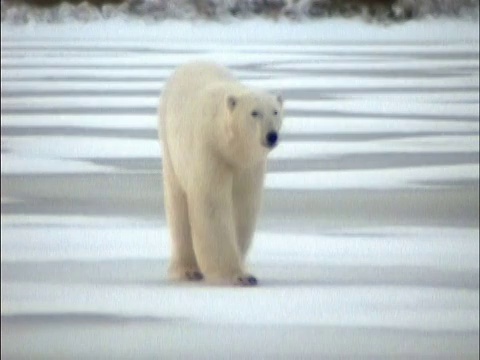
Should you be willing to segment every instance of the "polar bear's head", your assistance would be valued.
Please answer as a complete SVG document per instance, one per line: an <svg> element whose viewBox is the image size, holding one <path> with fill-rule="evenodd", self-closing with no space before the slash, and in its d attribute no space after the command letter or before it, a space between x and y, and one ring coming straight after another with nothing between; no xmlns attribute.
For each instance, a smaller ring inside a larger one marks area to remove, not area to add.
<svg viewBox="0 0 480 360"><path fill-rule="evenodd" d="M228 120L229 136L235 144L239 151L243 150L249 152L251 156L257 157L265 155L278 144L279 136L283 119L283 101L281 95L274 95L260 91L250 91L245 93L226 96L226 105L228 113Z"/></svg>

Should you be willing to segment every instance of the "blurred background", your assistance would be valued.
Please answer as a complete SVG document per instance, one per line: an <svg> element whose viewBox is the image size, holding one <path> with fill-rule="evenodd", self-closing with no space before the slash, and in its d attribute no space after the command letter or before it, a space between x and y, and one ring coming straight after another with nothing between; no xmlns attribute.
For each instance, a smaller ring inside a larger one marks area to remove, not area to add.
<svg viewBox="0 0 480 360"><path fill-rule="evenodd" d="M388 21L403 21L414 18L423 18L431 16L463 16L478 17L478 0L472 0L309 0L151 0L90 0L86 1L76 0L63 1L59 0L2 0L2 21L25 22L36 20L51 22L65 21L70 16L75 19L84 21L110 18L122 15L127 15L150 20L161 20L170 18L191 20L196 19L216 19L264 17L277 20L283 18L299 20L307 18L319 19L334 16L349 17L360 16L367 20Z"/></svg>

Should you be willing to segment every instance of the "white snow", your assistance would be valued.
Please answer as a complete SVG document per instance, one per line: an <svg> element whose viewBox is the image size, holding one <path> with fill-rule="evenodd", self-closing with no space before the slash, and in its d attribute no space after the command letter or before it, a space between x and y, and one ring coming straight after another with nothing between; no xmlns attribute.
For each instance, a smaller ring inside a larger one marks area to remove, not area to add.
<svg viewBox="0 0 480 360"><path fill-rule="evenodd" d="M37 114L33 117L30 115L22 115L11 114L2 116L1 123L4 126L11 126L27 128L36 126L45 128L52 127L56 127L60 126L69 128L74 127L74 128L83 127L99 129L149 129L156 130L157 118L150 115L143 116L141 115L89 115L87 116L82 114L78 115L64 114L55 115L57 116Z"/></svg>
<svg viewBox="0 0 480 360"><path fill-rule="evenodd" d="M20 175L25 174L33 174L76 173L93 173L104 172L110 170L109 167L103 166L97 166L86 161L74 161L63 159L41 158L25 158L25 156L20 156L9 154L1 154L1 160L2 164L1 169L2 174L16 174Z"/></svg>
<svg viewBox="0 0 480 360"><path fill-rule="evenodd" d="M18 26L2 22L2 28L8 31L8 37L2 36L7 41L19 43L32 41L32 35L41 45L45 38L63 39L63 45L69 39L89 44L85 38L86 34L95 36L97 45L109 42L109 46L129 43L139 46L138 38L147 41L156 41L153 46L159 46L158 40L162 40L162 45L175 46L181 50L188 49L203 49L204 44L220 44L226 46L237 46L249 50L253 41L254 51L266 44L266 50L285 41L292 41L297 50L305 42L325 43L329 45L344 42L359 47L373 43L396 40L405 43L413 38L417 44L435 41L447 42L452 40L458 46L469 44L474 47L478 48L479 31L476 20L463 20L444 18L415 20L400 24L382 25L347 19L329 19L324 21L308 20L297 22L282 20L275 22L256 20L242 20L226 23L199 21L194 22L170 20L152 23L131 19L126 20L120 19L112 19L108 21L96 21L85 23L74 22L67 24L30 24ZM315 45L307 44L307 48ZM231 42L234 36L235 42Z"/></svg>
<svg viewBox="0 0 480 360"><path fill-rule="evenodd" d="M361 119L353 119L346 114L343 116L339 116L332 119L327 116L325 118L299 117L288 117L284 124L286 133L307 134L311 133L330 134L334 134L340 132L350 134L357 134L368 133L372 134L379 133L398 133L407 135L415 132L430 131L436 132L440 137L446 133L458 131L470 131L473 133L477 133L479 129L479 122L465 122L453 121L455 116L448 120L435 120L435 127L432 129L432 121L416 119L415 115L411 116L404 120L399 119L392 123L388 113L373 120L368 118L368 115Z"/></svg>
<svg viewBox="0 0 480 360"><path fill-rule="evenodd" d="M156 23L115 20L88 23L12 25L2 22L1 178L2 182L1 272L2 358L133 358L364 358L432 358L479 359L479 226L478 222L479 140L479 23L467 20L427 19L386 26L343 20L292 22L234 21L230 24L164 21ZM249 267L261 284L252 289L196 284L173 284L165 280L171 244L164 214L160 162L162 153L156 138L156 106L166 78L179 63L196 58L213 59L229 66L246 83L284 93L286 114L280 145L271 153L263 209L249 260Z"/></svg>
<svg viewBox="0 0 480 360"><path fill-rule="evenodd" d="M285 172L273 174L269 174L266 179L266 187L277 189L307 189L311 190L330 189L385 189L406 188L410 187L419 188L425 188L428 181L452 181L465 180L476 181L479 177L479 166L465 165L456 165L454 166L429 166L401 169L389 169L380 171L376 170L360 170L338 171L333 172L313 171L306 172L302 177L299 177L297 172Z"/></svg>
<svg viewBox="0 0 480 360"><path fill-rule="evenodd" d="M13 137L4 142L17 154L26 156L30 158L48 157L69 159L102 158L132 158L143 157L160 158L161 150L158 140L116 139L93 138L77 136L58 139L52 146L51 139L52 138L37 136L32 139L28 137Z"/></svg>

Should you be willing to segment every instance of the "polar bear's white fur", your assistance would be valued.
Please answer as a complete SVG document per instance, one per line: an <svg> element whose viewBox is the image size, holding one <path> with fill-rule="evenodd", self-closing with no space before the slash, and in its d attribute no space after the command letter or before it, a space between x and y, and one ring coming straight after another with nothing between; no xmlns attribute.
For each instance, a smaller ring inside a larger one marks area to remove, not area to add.
<svg viewBox="0 0 480 360"><path fill-rule="evenodd" d="M201 280L204 276L207 280L233 284L254 285L258 281L244 269L244 260L252 239L261 202L267 154L276 144L282 121L282 99L265 92L247 87L235 79L227 69L210 62L194 62L178 68L166 84L159 108L159 133L163 146L163 167L165 206L172 242L172 256L169 271L170 278Z"/></svg>

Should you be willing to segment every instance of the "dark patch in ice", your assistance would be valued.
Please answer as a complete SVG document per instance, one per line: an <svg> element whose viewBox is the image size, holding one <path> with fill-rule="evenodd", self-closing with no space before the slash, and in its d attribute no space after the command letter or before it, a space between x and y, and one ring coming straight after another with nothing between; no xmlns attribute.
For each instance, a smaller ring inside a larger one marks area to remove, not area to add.
<svg viewBox="0 0 480 360"><path fill-rule="evenodd" d="M268 224L278 229L288 229L293 227L299 231L324 231L327 226L344 227L352 224L387 225L451 226L479 227L479 184L466 187L460 182L456 188L422 187L411 189L338 189L317 190L266 189L264 199L264 209L260 218L262 224ZM160 173L146 173L138 172L134 174L124 173L96 174L34 174L2 175L2 196L17 199L22 202L1 204L2 214L7 214L77 215L127 216L140 219L156 220L164 218L163 183Z"/></svg>
<svg viewBox="0 0 480 360"><path fill-rule="evenodd" d="M134 315L130 316L119 314L89 313L75 312L70 313L26 313L10 315L1 314L2 325L14 325L26 324L33 325L40 324L45 325L49 324L54 325L65 324L69 324L73 325L83 323L94 324L123 323L143 323L147 322L158 323L185 322L186 318L166 317L158 317L151 315Z"/></svg>
<svg viewBox="0 0 480 360"><path fill-rule="evenodd" d="M304 76L321 76L326 78L330 77L347 76L366 78L381 78L386 79L395 78L413 78L418 79L425 78L429 79L455 77L471 74L479 69L475 67L454 67L419 69L376 69L373 64L371 69L355 69L355 64L351 64L352 69L330 69L326 68L320 69L300 69L294 68L290 69L286 68L278 69L272 69L269 71L276 74Z"/></svg>
<svg viewBox="0 0 480 360"><path fill-rule="evenodd" d="M201 54L206 52L199 49L191 49L187 47L179 48L173 48L175 49L158 46L157 47L151 46L145 46L142 41L142 44L137 46L132 45L130 46L123 45L107 46L103 46L98 44L92 43L88 45L58 45L52 44L47 48L37 45L30 45L26 46L22 45L6 45L2 44L2 50L23 52L30 51L43 51L47 50L53 53L57 51L60 56L68 52L83 52L93 57L96 52L109 52L114 53L111 55L119 55L120 53L124 53L124 55L131 55L131 53L137 53L142 54L146 53L153 54L157 53L160 54ZM166 67L166 65L159 64L156 68Z"/></svg>
<svg viewBox="0 0 480 360"><path fill-rule="evenodd" d="M435 137L445 136L462 137L476 136L479 132L471 130L473 131L444 131L440 132L430 131L408 132L391 132L357 133L323 133L319 132L299 133L288 133L281 135L281 141L298 142L310 141L329 142L346 141L355 143L382 140L390 140Z"/></svg>
<svg viewBox="0 0 480 360"><path fill-rule="evenodd" d="M352 265L344 264L338 265L306 264L300 262L290 263L287 268L281 265L268 263L252 264L258 274L262 274L261 287L282 286L307 287L337 287L360 286L370 287L385 286L432 287L475 290L479 288L479 270L474 268L460 270L433 266L401 265ZM78 284L123 285L153 288L178 285L169 282L165 277L167 265L166 259L147 259L101 260L92 261L2 261L1 267L2 275L2 281L15 282L30 282L52 284ZM352 248L349 253L353 254L357 251ZM378 241L389 241L386 237ZM269 274L275 274L274 278L269 278Z"/></svg>
<svg viewBox="0 0 480 360"><path fill-rule="evenodd" d="M13 136L17 137L28 136L45 136L60 137L77 136L108 138L143 139L158 139L158 133L155 128L147 129L143 129L101 128L84 126L11 126L1 126L2 136ZM319 132L299 133L287 133L281 134L281 141L296 142L310 141L331 142L339 141L360 142L391 139L403 139L425 137L451 136L462 137L475 136L479 133L476 131L421 131L417 132L392 132L358 133L323 133Z"/></svg>
<svg viewBox="0 0 480 360"><path fill-rule="evenodd" d="M478 164L479 152L474 152L388 152L384 153L360 153L309 158L281 159L272 159L268 161L267 166L268 173L288 171L308 172L313 171L325 171L379 169L386 169L407 168L429 166L441 166L473 164ZM80 160L91 162L96 165L112 166L120 169L140 171L143 170L150 170L159 171L162 167L162 163L161 159L145 157L131 158L112 158L85 158Z"/></svg>
<svg viewBox="0 0 480 360"><path fill-rule="evenodd" d="M267 277L262 282L263 287L335 287L363 286L368 287L396 286L417 287L432 287L475 290L479 288L479 274L478 269L465 270L443 269L442 268L400 265L382 266L371 265L359 266L340 265L312 266L305 265L303 270L299 270L300 264L290 265L288 270L284 270L273 279ZM258 273L278 272L277 266L273 265L269 266L258 266Z"/></svg>
<svg viewBox="0 0 480 360"><path fill-rule="evenodd" d="M384 153L361 153L338 155L308 159L294 158L296 159L276 159L270 160L267 164L268 172L295 171L302 171L306 172L319 170L324 171L379 169L384 169L407 168L429 166L442 166L468 164L478 164L479 152L413 152L386 152Z"/></svg>
<svg viewBox="0 0 480 360"><path fill-rule="evenodd" d="M473 115L455 115L408 113L404 114L394 113L383 113L336 111L334 110L329 111L319 110L287 110L285 112L286 117L292 116L301 117L330 118L385 119L386 118L392 119L413 120L436 120L455 121L478 122L480 117ZM87 116L90 115L100 115L104 114L115 115L155 115L157 111L156 107L143 106L121 107L61 107L37 108L33 106L31 107L1 108L1 114L9 115L13 114L34 115L56 115L60 114L64 115L79 114ZM388 89L376 89L380 93L388 92ZM322 98L322 92L327 92L327 90L322 90L319 94L319 98ZM443 91L456 91L453 89L444 89ZM457 91L467 91L465 87ZM428 89L421 89L426 92ZM415 88L415 93L419 90ZM342 92L346 89L341 89ZM433 92L436 91L429 89Z"/></svg>
<svg viewBox="0 0 480 360"><path fill-rule="evenodd" d="M34 97L40 98L45 97L52 97L59 96L63 97L70 96L92 96L97 95L114 97L119 96L160 97L161 93L160 86L158 90L139 90L119 89L111 88L107 90L103 89L94 89L84 90L80 89L58 90L5 90L5 88L9 86L5 86L1 93L2 98L11 98Z"/></svg>
<svg viewBox="0 0 480 360"><path fill-rule="evenodd" d="M120 169L131 170L158 170L162 169L162 160L154 158L127 158L129 159L121 158L96 158L94 159L83 159L84 161L88 161L92 163L97 165L101 165L112 166Z"/></svg>
<svg viewBox="0 0 480 360"><path fill-rule="evenodd" d="M56 137L81 136L90 137L113 138L138 139L154 139L158 138L158 133L156 129L125 129L103 128L72 126L31 126L27 127L7 126L2 126L1 129L2 136L13 136L17 137L24 136L49 136Z"/></svg>
<svg viewBox="0 0 480 360"><path fill-rule="evenodd" d="M114 83L116 82L124 84L130 82L150 82L159 83L159 89L161 84L167 80L168 76L154 76L152 75L125 77L121 75L107 76L74 75L70 75L68 74L64 75L60 71L57 75L33 76L26 76L18 78L11 78L7 76L2 76L2 81L17 82L19 83L27 81L42 81L46 82L57 81L82 82L103 82Z"/></svg>
<svg viewBox="0 0 480 360"><path fill-rule="evenodd" d="M446 115L439 113L433 114L411 113L378 113L366 112L344 111L332 110L328 111L322 110L286 110L285 112L285 116L306 117L315 117L320 119L323 118L333 118L366 119L382 119L382 120L386 119L415 120L431 120L435 121L438 120L459 122L457 121L472 122L479 122L479 116L471 115L455 115L457 114ZM477 93L478 89L476 89Z"/></svg>
<svg viewBox="0 0 480 360"><path fill-rule="evenodd" d="M143 107L114 108L98 107L92 108L76 107L54 108L34 108L36 107L12 108L8 109L4 108L1 109L1 114L10 115L8 114L39 115L86 115L84 116L93 115L101 115L105 114L112 115L150 115L155 116L157 109L154 107L141 106Z"/></svg>
<svg viewBox="0 0 480 360"><path fill-rule="evenodd" d="M321 48L323 43L318 44L319 48L316 52L311 50L306 55L312 55L312 59L288 60L280 60L273 62L265 62L261 63L265 69L271 64L294 64L303 63L308 64L320 62L315 57L320 55L338 59L343 61L348 60L354 62L358 61L365 62L383 60L387 59L397 61L400 59L437 60L479 60L479 52L474 50L472 51L454 51L450 52L442 51L423 51L426 49L422 47L422 51L400 50L392 50L388 48L400 45L402 45L396 42L392 42L389 46L381 45L383 49L367 50L358 46L350 48L350 51L346 51L326 50ZM419 44L405 43L406 46L413 46ZM337 43L329 46L337 46L340 48L343 46Z"/></svg>
<svg viewBox="0 0 480 360"><path fill-rule="evenodd" d="M478 290L479 286L479 274L478 270L447 270L424 267L412 266L367 266L363 267L359 266L354 266L342 265L337 267L333 266L326 266L322 269L317 269L315 274L319 277L315 279L310 276L302 279L292 270L289 279L286 273L282 279L272 279L264 278L262 282L262 287L315 287L319 288L338 287L379 287L386 286L399 287L403 286L410 287L418 287ZM268 274L269 269L265 268L265 273Z"/></svg>
<svg viewBox="0 0 480 360"><path fill-rule="evenodd" d="M40 283L59 284L63 283L74 284L112 284L145 287L175 286L166 278L168 263L168 258L140 258L116 259L113 260L98 258L94 261L88 260L84 261L80 260L40 261L2 261L1 265L2 277L2 281L23 282L32 281L36 283ZM60 229L56 226L50 229Z"/></svg>
<svg viewBox="0 0 480 360"><path fill-rule="evenodd" d="M442 187L451 188L459 187L468 188L478 188L479 186L479 179L457 179L455 180L447 180L425 181L419 182L417 183L426 186ZM477 153L477 157L478 159L478 155ZM478 165L478 160L477 163Z"/></svg>

